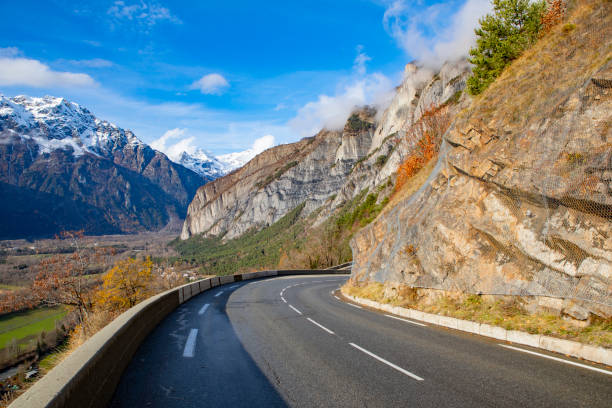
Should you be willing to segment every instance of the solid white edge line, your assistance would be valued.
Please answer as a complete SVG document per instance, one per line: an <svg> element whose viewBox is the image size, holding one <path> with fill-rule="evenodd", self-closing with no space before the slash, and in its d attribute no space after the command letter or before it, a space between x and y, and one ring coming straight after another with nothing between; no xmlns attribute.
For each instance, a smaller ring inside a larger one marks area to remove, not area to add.
<svg viewBox="0 0 612 408"><path fill-rule="evenodd" d="M405 322L420 326L427 327L427 325L425 324L420 323L412 321L394 316L386 314L384 315L386 316L395 319Z"/></svg>
<svg viewBox="0 0 612 408"><path fill-rule="evenodd" d="M199 315L203 315L206 311L209 306L208 302L207 304L206 304L200 309L198 313Z"/></svg>
<svg viewBox="0 0 612 408"><path fill-rule="evenodd" d="M318 323L312 319L311 318L307 318L307 320L316 325L330 334L334 335L335 333L324 326Z"/></svg>
<svg viewBox="0 0 612 408"><path fill-rule="evenodd" d="M183 357L194 357L194 353L197 336L198 333L198 329L191 329L191 330L186 341L183 353Z"/></svg>
<svg viewBox="0 0 612 408"><path fill-rule="evenodd" d="M287 303L287 302L283 296L281 296L281 300L285 303Z"/></svg>
<svg viewBox="0 0 612 408"><path fill-rule="evenodd" d="M223 290L214 295L214 297L217 297L221 295L221 293L222 295L224 291Z"/></svg>
<svg viewBox="0 0 612 408"><path fill-rule="evenodd" d="M353 343L348 343L353 347L378 360L404 374L418 381L424 381L424 379L398 366L384 359Z"/></svg>
<svg viewBox="0 0 612 408"><path fill-rule="evenodd" d="M302 312L298 310L298 309L293 306L289 304L289 307L299 314L302 315Z"/></svg>
<svg viewBox="0 0 612 408"><path fill-rule="evenodd" d="M351 303L346 302L346 304L347 304L356 308L362 309L362 307Z"/></svg>
<svg viewBox="0 0 612 408"><path fill-rule="evenodd" d="M583 368L609 375L612 375L612 371L610 371L590 366L559 358L527 350L512 346L503 344L498 344L501 346L510 349L530 354L546 358L564 363L571 365L577 366Z"/></svg>

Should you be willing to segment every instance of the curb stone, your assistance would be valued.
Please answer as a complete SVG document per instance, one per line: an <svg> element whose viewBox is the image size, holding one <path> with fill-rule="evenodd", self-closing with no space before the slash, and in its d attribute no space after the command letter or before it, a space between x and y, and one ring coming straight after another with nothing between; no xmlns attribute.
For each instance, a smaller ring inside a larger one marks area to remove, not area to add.
<svg viewBox="0 0 612 408"><path fill-rule="evenodd" d="M601 347L589 345L573 341L536 334L532 334L520 331L503 329L504 328L481 323L428 313L412 309L393 306L341 293L347 298L356 303L395 314L404 317L458 330L513 343L528 346L575 357L601 364L612 366L612 350Z"/></svg>

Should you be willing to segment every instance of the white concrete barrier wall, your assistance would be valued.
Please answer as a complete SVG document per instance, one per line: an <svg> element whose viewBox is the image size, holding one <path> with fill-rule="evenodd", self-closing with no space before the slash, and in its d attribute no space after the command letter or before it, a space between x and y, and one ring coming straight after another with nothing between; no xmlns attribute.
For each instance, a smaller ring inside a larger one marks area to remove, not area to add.
<svg viewBox="0 0 612 408"><path fill-rule="evenodd" d="M220 285L239 281L273 276L277 276L278 271L262 271L251 273L210 278L186 284L149 298L123 313L79 347L11 404L9 408L59 408L106 407L111 398L124 370L141 343L154 328L170 313L177 307L191 298L205 291ZM314 275L322 271L312 271ZM293 271L284 271L287 275ZM305 271L298 271L303 275Z"/></svg>

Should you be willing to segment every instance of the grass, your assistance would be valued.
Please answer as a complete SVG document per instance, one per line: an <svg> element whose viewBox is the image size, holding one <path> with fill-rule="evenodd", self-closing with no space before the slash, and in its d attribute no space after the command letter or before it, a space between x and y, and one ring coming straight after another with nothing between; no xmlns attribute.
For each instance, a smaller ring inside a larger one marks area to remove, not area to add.
<svg viewBox="0 0 612 408"><path fill-rule="evenodd" d="M383 283L373 282L361 285L352 285L350 281L342 289L343 293L354 296L422 311L502 327L507 330L516 330L535 334L539 334L572 340L603 347L612 348L612 319L605 320L593 317L586 326L556 314L543 312L531 313L527 312L524 307L524 298L507 296L501 299L484 296L461 294L445 294L441 292L434 292L440 295L432 297L423 296L424 291L404 286L397 287L388 294Z"/></svg>
<svg viewBox="0 0 612 408"><path fill-rule="evenodd" d="M9 284L0 284L0 291L4 290L7 291L18 290L24 288L24 286L13 285Z"/></svg>
<svg viewBox="0 0 612 408"><path fill-rule="evenodd" d="M390 197L389 204L380 212L385 213L387 209L392 209L401 201L409 197L421 188L435 167L437 161L437 157L434 157L421 169L412 177L407 180L400 190L396 192Z"/></svg>
<svg viewBox="0 0 612 408"><path fill-rule="evenodd" d="M69 350L68 344L65 342L55 348L50 352L43 357L38 363L39 368L44 375L60 362L67 354Z"/></svg>
<svg viewBox="0 0 612 408"><path fill-rule="evenodd" d="M64 318L68 311L67 307L61 306L50 308L42 308L6 314L0 317L0 348L4 348L14 339L19 340L32 335L37 335L43 331L50 331L55 329L55 322Z"/></svg>
<svg viewBox="0 0 612 408"><path fill-rule="evenodd" d="M583 85L585 81L604 65L612 52L609 41L603 40L609 38L612 19L607 1L588 0L576 3L576 7L568 17L566 24L561 24L555 27L535 44L507 67L496 81L476 99L478 103L474 103L463 115L465 123L469 120L473 123L486 123L491 128L501 128L508 123L515 129L529 129L532 122L541 120L542 117L554 117L555 110L563 105L570 94ZM458 120L457 127L461 128L462 123Z"/></svg>
<svg viewBox="0 0 612 408"><path fill-rule="evenodd" d="M372 193L365 196L368 190L364 190L347 206L342 210L336 219L336 224L341 231L347 230L352 231L357 224L361 228L373 221L387 204L389 200L386 196L381 202L377 204L378 198L378 193Z"/></svg>

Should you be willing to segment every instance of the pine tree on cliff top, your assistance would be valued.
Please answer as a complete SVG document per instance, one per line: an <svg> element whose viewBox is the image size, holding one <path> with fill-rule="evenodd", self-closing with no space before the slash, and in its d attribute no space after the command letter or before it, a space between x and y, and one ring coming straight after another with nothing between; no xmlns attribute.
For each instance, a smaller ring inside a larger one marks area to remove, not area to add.
<svg viewBox="0 0 612 408"><path fill-rule="evenodd" d="M470 62L474 65L472 75L467 82L468 91L473 95L477 95L486 89L501 73L506 66L537 40L539 32L542 26L541 17L546 9L546 2L542 0L535 1L525 0L492 0L493 8L493 14L489 14L479 20L480 27L474 30L477 37L476 46L470 50Z"/></svg>

